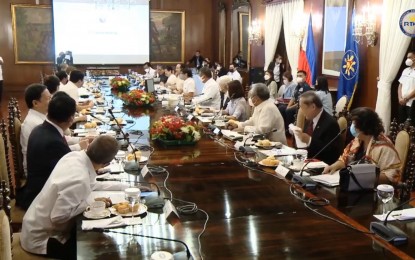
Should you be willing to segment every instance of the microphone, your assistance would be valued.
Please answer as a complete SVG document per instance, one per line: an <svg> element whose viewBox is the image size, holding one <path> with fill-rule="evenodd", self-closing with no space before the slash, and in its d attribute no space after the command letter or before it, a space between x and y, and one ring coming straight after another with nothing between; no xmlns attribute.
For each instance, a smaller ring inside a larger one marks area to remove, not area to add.
<svg viewBox="0 0 415 260"><path fill-rule="evenodd" d="M263 139L270 134L274 132L277 132L278 130L279 129L274 129L270 131L263 134L259 134L255 135L255 133L252 140L255 141L261 140Z"/></svg>
<svg viewBox="0 0 415 260"><path fill-rule="evenodd" d="M129 139L126 135L122 128L122 127L116 119L113 113L112 109L108 109L108 111L112 117L119 129L124 138L127 142L127 144L132 150L133 156L134 154L135 164L133 165L128 165L128 170L136 172L136 171L140 171L139 164L139 162L135 153L136 151L136 150L132 145ZM125 168L127 168L126 166ZM127 164L126 165L127 167Z"/></svg>
<svg viewBox="0 0 415 260"><path fill-rule="evenodd" d="M317 183L312 179L308 176L303 176L303 172L306 166L314 159L319 155L330 145L342 134L346 131L346 128L342 130L333 138L322 148L306 163L303 166L300 171L300 175L293 175L292 180L295 183L307 189L315 189L317 185Z"/></svg>
<svg viewBox="0 0 415 260"><path fill-rule="evenodd" d="M189 248L186 243L180 240L151 236L144 235L135 233L131 233L119 231L112 230L110 229L98 228L94 228L91 230L95 232L106 233L113 233L126 235L133 236L148 238L166 241L179 243L183 245L185 248L185 257L182 253L184 252L179 252L174 254L174 259L193 259L193 258L190 252Z"/></svg>
<svg viewBox="0 0 415 260"><path fill-rule="evenodd" d="M394 211L414 200L415 198L412 198L402 203L390 211L389 212L386 216L384 221L372 222L370 224L370 230L383 239L396 246L399 245L406 244L408 241L408 236L401 230L397 227L392 225L387 225L387 220L390 214Z"/></svg>

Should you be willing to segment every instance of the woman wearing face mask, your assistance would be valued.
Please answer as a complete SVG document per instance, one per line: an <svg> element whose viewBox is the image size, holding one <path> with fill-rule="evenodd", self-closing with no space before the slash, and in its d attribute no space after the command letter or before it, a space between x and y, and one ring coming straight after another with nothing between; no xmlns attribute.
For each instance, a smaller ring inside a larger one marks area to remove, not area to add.
<svg viewBox="0 0 415 260"><path fill-rule="evenodd" d="M408 67L404 69L401 76L399 80L398 94L399 104L399 119L400 123L402 123L409 119L411 120L411 124L414 125L415 123L415 102L413 102L415 97L415 50L408 53L405 63Z"/></svg>
<svg viewBox="0 0 415 260"><path fill-rule="evenodd" d="M294 93L294 91L297 85L296 82L293 81L293 77L291 73L292 72L286 71L283 75L283 84L279 90L278 93L278 98L282 98L279 101L283 102L285 100L290 100Z"/></svg>
<svg viewBox="0 0 415 260"><path fill-rule="evenodd" d="M351 114L352 124L350 128L350 132L355 138L348 144L339 158L338 161L324 169L323 174L332 173L343 168L351 164L363 162L368 162L376 164L376 167L380 169L379 183L391 183L395 184L399 182L401 177L400 169L401 165L401 162L392 142L388 139L384 133L384 128L382 122L377 113L369 108L362 107L352 110Z"/></svg>
<svg viewBox="0 0 415 260"><path fill-rule="evenodd" d="M280 54L276 54L274 61L271 62L268 67L267 70L271 70L273 72L274 78L279 88L282 84L282 77L285 71L285 67L282 60L282 56Z"/></svg>
<svg viewBox="0 0 415 260"><path fill-rule="evenodd" d="M270 98L274 100L275 99L276 99L278 91L277 89L278 89L277 85L274 79L274 75L272 71L273 70L267 70L264 75L265 83L267 86L269 90L270 94Z"/></svg>
<svg viewBox="0 0 415 260"><path fill-rule="evenodd" d="M240 122L243 122L247 120L249 115L248 110L248 105L244 97L244 90L241 83L237 80L233 80L227 84L228 88L228 95L230 98L230 100L226 108L224 109L222 113L223 115L227 115L226 118L236 120Z"/></svg>

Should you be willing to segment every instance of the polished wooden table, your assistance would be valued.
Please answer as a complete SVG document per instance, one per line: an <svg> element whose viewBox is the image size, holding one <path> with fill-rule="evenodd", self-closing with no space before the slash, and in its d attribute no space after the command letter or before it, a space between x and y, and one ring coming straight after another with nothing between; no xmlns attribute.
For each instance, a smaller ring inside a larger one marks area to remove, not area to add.
<svg viewBox="0 0 415 260"><path fill-rule="evenodd" d="M305 207L303 202L293 196L290 191L290 184L287 180L278 178L271 170L267 169L263 172L247 169L236 162L233 150L206 136L194 146L164 147L151 143L155 150L148 164L166 167L169 173L167 185L175 198L193 202L210 215L206 230L201 239L201 248L204 259L369 259L388 259L411 258L415 256L415 222L394 222L410 236L408 245L394 247L373 235L363 233L317 215ZM137 237L138 245L129 243L133 236L108 233L84 232L78 226L77 237L77 248L78 259L149 259L153 252L163 250L173 253L183 250L183 246L176 243ZM369 223L375 220L372 214L381 212L381 205L376 199L376 194L340 194L336 188L319 187L314 192L300 191L300 196L320 196L330 200L330 205L322 207L314 207L319 212L344 222L364 232L368 232ZM197 237L202 230L206 217L201 211L193 215L182 215L179 223L172 225L167 222L164 215L156 212L149 212L144 219L144 224L139 226L114 229L134 233L182 240L189 245L192 256L196 259L200 259ZM134 126L147 125L161 116L170 112L157 107L138 119L144 122ZM146 175L146 180L156 182L162 186L167 174ZM168 197L169 193L162 187L164 195ZM176 206L181 203L173 201Z"/></svg>

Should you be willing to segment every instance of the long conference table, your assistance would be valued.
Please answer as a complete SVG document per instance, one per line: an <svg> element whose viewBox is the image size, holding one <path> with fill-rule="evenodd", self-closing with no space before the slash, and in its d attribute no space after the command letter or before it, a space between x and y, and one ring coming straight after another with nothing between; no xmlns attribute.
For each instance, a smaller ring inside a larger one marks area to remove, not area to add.
<svg viewBox="0 0 415 260"><path fill-rule="evenodd" d="M175 110L166 110L158 103L151 108L145 108L131 116L129 112L118 114L125 119L134 119L134 123L123 128L128 132L133 129L143 131L145 136L138 140L138 144L149 144L155 149L149 160L149 165L165 167L169 174L166 184L174 198L196 203L198 208L208 213L209 217L204 234L200 238L203 259L393 259L412 259L415 255L415 222L392 221L409 236L409 244L396 247L369 233L370 222L375 221L373 214L382 212L382 206L375 193L340 193L338 189L319 186L315 191L296 190L298 197L324 197L330 201L329 206L313 207L316 211L348 224L357 230L320 216L306 207L302 201L292 195L290 189L290 181L280 178L272 170L262 168L258 171L241 166L235 159L234 151L221 142L214 141L206 135L194 146L163 147L149 140L149 126L162 115L175 113ZM131 245L132 235L86 231L80 229L81 215L77 222L77 251L78 259L150 259L152 254L157 251L167 251L173 254L185 250L182 244L150 238L134 237L138 244ZM189 246L193 259L200 259L198 236L203 229L207 216L201 211L191 215L181 215L178 223L168 221L161 210L149 211L140 225L114 229L115 231L182 240ZM158 183L165 197L170 197L169 193L163 185L168 174L153 172L146 175L145 180ZM114 107L121 106L121 100L113 99ZM181 202L173 201L177 207Z"/></svg>

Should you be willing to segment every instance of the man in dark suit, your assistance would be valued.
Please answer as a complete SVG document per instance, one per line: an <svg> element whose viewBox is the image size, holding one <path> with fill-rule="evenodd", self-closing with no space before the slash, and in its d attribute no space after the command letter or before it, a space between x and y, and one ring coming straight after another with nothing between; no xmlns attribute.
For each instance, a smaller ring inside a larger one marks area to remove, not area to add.
<svg viewBox="0 0 415 260"><path fill-rule="evenodd" d="M195 55L186 63L188 64L193 63L195 68L196 67L199 70L203 65L204 58L200 55L200 51L198 50L196 50Z"/></svg>
<svg viewBox="0 0 415 260"><path fill-rule="evenodd" d="M298 135L301 141L308 144L307 151L308 149L308 158L312 158L340 132L339 126L336 120L324 110L322 102L318 96L313 91L309 91L302 94L300 97L299 105L306 118L306 122L303 129L296 132ZM340 138L334 141L321 152L316 158L330 165L339 159L340 153L339 144L340 146Z"/></svg>
<svg viewBox="0 0 415 260"><path fill-rule="evenodd" d="M29 137L27 151L27 170L28 172L26 185L17 193L17 205L26 210L38 194L39 194L55 166L62 157L71 151L63 134L73 123L76 110L76 102L70 96L63 92L57 92L50 101L48 108L48 113L47 118L44 123L34 128Z"/></svg>

